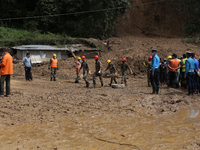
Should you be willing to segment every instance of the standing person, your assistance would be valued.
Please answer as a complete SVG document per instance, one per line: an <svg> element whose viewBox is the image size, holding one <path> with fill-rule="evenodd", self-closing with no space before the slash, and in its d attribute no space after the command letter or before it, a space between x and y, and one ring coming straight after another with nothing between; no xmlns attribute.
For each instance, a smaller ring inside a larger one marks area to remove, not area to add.
<svg viewBox="0 0 200 150"><path fill-rule="evenodd" d="M193 95L194 91L194 76L195 72L194 74L195 66L195 62L191 57L191 52L187 52L187 57L188 59L186 60L185 67L187 68L185 68L186 70L185 71L184 78L186 78L188 87L188 94L186 95Z"/></svg>
<svg viewBox="0 0 200 150"><path fill-rule="evenodd" d="M152 52L152 70L151 79L151 83L153 91L152 94L158 94L159 92L159 87L160 75L160 71L159 67L160 59L157 54L157 50L155 49L153 49Z"/></svg>
<svg viewBox="0 0 200 150"><path fill-rule="evenodd" d="M172 56L172 60L171 58L169 65L168 63L169 73L169 78L170 84L169 82L170 86L173 86L171 87L176 88L177 80L178 72L177 71L181 66L180 67L180 62L177 58L176 60L177 56L178 55L174 54Z"/></svg>
<svg viewBox="0 0 200 150"><path fill-rule="evenodd" d="M194 78L194 95L197 95L199 92L199 79L198 72L199 66L199 62L196 58L198 57L195 55L195 53L190 54L193 55L190 57L192 57L195 63Z"/></svg>
<svg viewBox="0 0 200 150"><path fill-rule="evenodd" d="M169 75L169 67L167 70L167 85L170 86ZM167 67L169 65L170 61L172 58L172 56L170 54L167 58L166 65L167 63Z"/></svg>
<svg viewBox="0 0 200 150"><path fill-rule="evenodd" d="M185 63L187 59L186 56L186 54L183 54L183 58L181 62L182 69L181 76L182 76L181 81L181 87L187 88L187 84L185 84L186 80L184 77L185 71Z"/></svg>
<svg viewBox="0 0 200 150"><path fill-rule="evenodd" d="M143 63L144 65L147 69L147 81L149 88L151 85L151 77L152 67L151 66L152 56L149 56L148 59L148 63L147 64Z"/></svg>
<svg viewBox="0 0 200 150"><path fill-rule="evenodd" d="M77 58L76 67L76 71L77 77L75 81L75 83L79 83L80 78L80 74L81 62L81 57L79 57Z"/></svg>
<svg viewBox="0 0 200 150"><path fill-rule="evenodd" d="M159 66L160 70L160 79L161 87L165 86L164 85L165 80L166 82L167 75L166 77L167 71L167 65L162 57L161 59L160 68Z"/></svg>
<svg viewBox="0 0 200 150"><path fill-rule="evenodd" d="M56 80L56 73L58 69L58 61L56 57L58 56L55 54L53 54L53 58L50 59L50 61L48 69L52 68L51 69L51 76L50 81L54 80L55 82Z"/></svg>
<svg viewBox="0 0 200 150"><path fill-rule="evenodd" d="M181 58L176 59L179 60L180 63L178 64L180 65L178 70L177 68L177 81L176 88L179 88L180 77L181 65Z"/></svg>
<svg viewBox="0 0 200 150"><path fill-rule="evenodd" d="M98 75L101 83L101 87L103 87L104 83L103 85L102 71L102 65L100 61L99 62L99 57L97 54L94 59L95 59L95 72L93 76L93 84L95 89L96 83L96 78Z"/></svg>
<svg viewBox="0 0 200 150"><path fill-rule="evenodd" d="M25 67L25 75L26 81L31 81L32 79L32 74L31 61L30 54L29 51L26 55L26 56L23 61L23 63Z"/></svg>
<svg viewBox="0 0 200 150"><path fill-rule="evenodd" d="M87 79L87 75L89 74L90 75L91 74L88 62L87 63L86 58L87 57L83 56L82 57L83 62L82 62L80 70L83 69L83 79L85 80L86 86L87 87L89 87L89 83L90 84Z"/></svg>
<svg viewBox="0 0 200 150"><path fill-rule="evenodd" d="M4 96L8 97L10 94L10 75L14 74L13 73L13 59L11 55L7 52L7 49L3 48L2 47L1 52L3 56L2 58L2 62L0 63L1 71L1 78L0 82L1 80L0 84L1 82L0 96L3 97L4 95L4 81L6 81L6 95Z"/></svg>
<svg viewBox="0 0 200 150"><path fill-rule="evenodd" d="M110 62L112 61L111 60L107 60L107 63L108 65L105 71L107 71L109 68L110 71L111 76L112 75L116 74L116 69L114 64ZM109 85L111 86L113 81L114 81L116 85L117 83L116 78L112 77Z"/></svg>
<svg viewBox="0 0 200 150"><path fill-rule="evenodd" d="M126 76L127 74L127 69L129 69L130 73L133 74L132 70L131 69L127 63L126 62L126 58L123 58L122 61L121 68L121 72L120 72L122 75L122 79L121 84L125 83L125 86L127 86Z"/></svg>

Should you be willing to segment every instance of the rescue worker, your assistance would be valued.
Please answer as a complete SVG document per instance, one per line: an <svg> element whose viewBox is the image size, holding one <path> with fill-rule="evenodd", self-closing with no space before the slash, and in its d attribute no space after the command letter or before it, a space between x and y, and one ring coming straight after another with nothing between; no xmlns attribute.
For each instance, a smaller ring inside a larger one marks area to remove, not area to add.
<svg viewBox="0 0 200 150"><path fill-rule="evenodd" d="M75 81L75 83L79 83L80 78L80 74L81 62L81 57L79 57L77 58L76 67L76 71L77 77Z"/></svg>
<svg viewBox="0 0 200 150"><path fill-rule="evenodd" d="M130 73L133 74L133 73L130 67L129 66L126 62L126 58L123 58L122 61L121 68L121 72L120 73L122 76L121 84L124 84L124 82L126 87L127 85L126 77L127 73L127 69L129 69Z"/></svg>
<svg viewBox="0 0 200 150"><path fill-rule="evenodd" d="M8 97L10 94L10 75L14 74L13 73L13 59L11 55L7 52L7 49L3 48L1 50L2 57L3 55L2 60L2 62L0 64L1 70L1 74L0 85L1 83L0 90L0 96L3 97L4 95L4 81L6 81L6 95L4 96Z"/></svg>
<svg viewBox="0 0 200 150"><path fill-rule="evenodd" d="M25 75L26 81L31 81L32 79L32 74L31 61L30 54L29 51L26 55L26 56L23 61L23 63L25 67Z"/></svg>
<svg viewBox="0 0 200 150"><path fill-rule="evenodd" d="M195 66L195 62L191 57L191 52L187 52L187 57L188 59L186 60L185 67L185 71L184 78L186 78L188 87L188 94L186 95L193 95L194 91L194 76L195 72L194 74Z"/></svg>
<svg viewBox="0 0 200 150"><path fill-rule="evenodd" d="M149 88L151 85L151 77L152 67L151 66L152 56L149 56L148 59L148 63L147 64L143 63L144 65L147 69L147 81Z"/></svg>
<svg viewBox="0 0 200 150"><path fill-rule="evenodd" d="M151 83L153 91L152 94L157 94L159 93L159 89L160 75L160 71L159 67L160 59L157 54L157 50L155 49L153 49L152 52L152 68L151 79Z"/></svg>
<svg viewBox="0 0 200 150"><path fill-rule="evenodd" d="M56 81L56 73L58 69L58 61L56 57L58 56L55 54L53 54L53 56L50 60L49 66L48 69L51 69L51 76L50 81L53 81L51 80Z"/></svg>
<svg viewBox="0 0 200 150"><path fill-rule="evenodd" d="M164 87L164 82L165 82L167 77L166 76L167 68L168 68L166 63L163 58L161 58L160 67L159 65L160 71L160 83L161 85L159 86Z"/></svg>
<svg viewBox="0 0 200 150"><path fill-rule="evenodd" d="M182 66L180 66L180 62L177 58L177 56L178 55L174 54L172 56L172 60L171 58L169 65L168 63L169 73L169 85L173 87L174 88L176 88L177 82L178 71L177 73L178 69Z"/></svg>
<svg viewBox="0 0 200 150"><path fill-rule="evenodd" d="M88 62L86 61L86 57L85 56L81 56L83 57L81 58L83 62L82 62L80 70L84 69L83 70L83 79L85 80L86 86L87 87L89 87L89 83L90 84L87 79L87 75L89 74L90 75L91 74Z"/></svg>
<svg viewBox="0 0 200 150"><path fill-rule="evenodd" d="M179 88L180 77L181 65L181 58L180 57L176 60L179 60L180 64L179 70L178 68L177 70L177 81L176 88Z"/></svg>
<svg viewBox="0 0 200 150"><path fill-rule="evenodd" d="M199 66L199 62L196 58L198 57L193 53L191 54L192 56L190 57L192 57L195 63L194 78L194 95L198 95L199 91L199 78L198 74Z"/></svg>
<svg viewBox="0 0 200 150"><path fill-rule="evenodd" d="M169 86L170 85L169 78L169 68L167 67L167 73L166 71L167 77L167 85ZM166 61L167 66L169 65L170 61L172 58L172 56L170 54L167 58L167 63Z"/></svg>
<svg viewBox="0 0 200 150"><path fill-rule="evenodd" d="M98 75L101 83L101 87L103 87L104 83L103 85L102 71L102 65L100 61L99 60L99 56L97 55L94 57L95 61L95 72L93 76L93 84L95 89L96 83L96 78Z"/></svg>
<svg viewBox="0 0 200 150"><path fill-rule="evenodd" d="M181 87L187 88L187 84L185 84L186 80L184 77L185 71L185 63L187 59L186 56L186 54L183 54L183 58L181 62L182 69L181 76L182 76L181 81Z"/></svg>
<svg viewBox="0 0 200 150"><path fill-rule="evenodd" d="M116 74L116 69L114 64L110 62L112 61L111 60L107 60L107 63L108 65L105 71L107 71L109 68L110 71L111 76L112 75ZM112 77L109 85L111 86L113 81L114 81L116 85L117 83L116 78Z"/></svg>

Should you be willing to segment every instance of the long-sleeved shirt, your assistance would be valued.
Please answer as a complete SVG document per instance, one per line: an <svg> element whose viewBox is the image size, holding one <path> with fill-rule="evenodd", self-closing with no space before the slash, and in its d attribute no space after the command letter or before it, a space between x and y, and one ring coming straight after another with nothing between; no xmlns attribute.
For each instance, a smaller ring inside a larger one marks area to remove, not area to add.
<svg viewBox="0 0 200 150"><path fill-rule="evenodd" d="M194 71L195 69L195 63L194 59L193 59L190 57L186 60L185 65L186 68L184 76L187 76L187 73L190 71Z"/></svg>
<svg viewBox="0 0 200 150"><path fill-rule="evenodd" d="M23 64L27 67L31 67L31 58L27 57L25 57L23 61Z"/></svg>
<svg viewBox="0 0 200 150"><path fill-rule="evenodd" d="M152 59L152 65L151 63L152 67L152 73L154 73L155 69L159 67L160 59L157 54L155 54Z"/></svg>
<svg viewBox="0 0 200 150"><path fill-rule="evenodd" d="M199 65L199 61L195 58L193 58L195 62L195 69L198 73Z"/></svg>

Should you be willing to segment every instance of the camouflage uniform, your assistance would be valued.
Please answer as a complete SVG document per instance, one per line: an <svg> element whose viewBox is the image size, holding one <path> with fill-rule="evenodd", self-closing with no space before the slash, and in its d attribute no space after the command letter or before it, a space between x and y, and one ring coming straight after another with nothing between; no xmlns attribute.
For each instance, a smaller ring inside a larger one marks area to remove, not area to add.
<svg viewBox="0 0 200 150"><path fill-rule="evenodd" d="M115 70L115 65L111 63L110 63L107 68L106 70L110 70L110 74L113 75L116 73ZM117 84L117 82L115 78L111 78L111 81L109 85L111 85L114 80L115 84Z"/></svg>
<svg viewBox="0 0 200 150"><path fill-rule="evenodd" d="M96 78L98 75L101 83L101 86L103 86L103 82L102 73L103 72L99 73L100 69L102 69L102 65L100 61L99 60L95 62L95 72L93 76L93 83L95 87L96 83Z"/></svg>
<svg viewBox="0 0 200 150"><path fill-rule="evenodd" d="M125 83L126 86L127 84L126 77L127 73L127 69L131 69L130 68L127 63L122 63L124 64L121 64L122 75L122 79L121 84Z"/></svg>
<svg viewBox="0 0 200 150"><path fill-rule="evenodd" d="M80 77L80 71L81 63L82 62L78 61L76 63L76 75L77 75L75 83L79 83Z"/></svg>
<svg viewBox="0 0 200 150"><path fill-rule="evenodd" d="M81 65L83 69L83 78L85 81L87 87L89 87L89 83L87 79L87 76L89 71L88 67L89 69L89 65L87 61L83 61Z"/></svg>
<svg viewBox="0 0 200 150"><path fill-rule="evenodd" d="M151 86L151 74L152 72L151 61L147 63L148 64L144 66L147 68L147 78L148 86Z"/></svg>

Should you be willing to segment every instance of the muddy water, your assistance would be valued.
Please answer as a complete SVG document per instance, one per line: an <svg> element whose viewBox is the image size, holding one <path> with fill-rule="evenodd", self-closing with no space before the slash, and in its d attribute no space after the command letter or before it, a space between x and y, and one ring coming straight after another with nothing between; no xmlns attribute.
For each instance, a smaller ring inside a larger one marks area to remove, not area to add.
<svg viewBox="0 0 200 150"><path fill-rule="evenodd" d="M152 150L157 149L161 150L168 149L174 150L183 149L184 146L191 145L192 143L200 141L200 115L198 109L191 109L187 110L183 109L176 113L171 115L165 115L153 117L145 116L139 114L134 117L123 117L118 116L108 117L99 115L89 116L84 116L80 115L68 117L68 119L60 120L56 120L49 123L41 123L37 122L34 124L25 124L2 127L0 131L0 139L1 149L47 149L63 149L77 150L75 149L86 150L134 150L138 149L145 150Z"/></svg>

